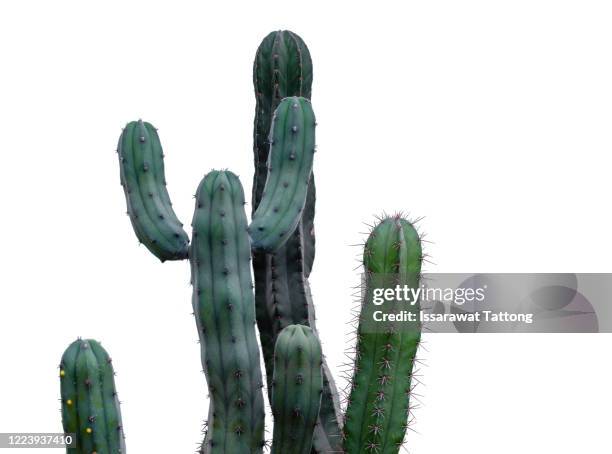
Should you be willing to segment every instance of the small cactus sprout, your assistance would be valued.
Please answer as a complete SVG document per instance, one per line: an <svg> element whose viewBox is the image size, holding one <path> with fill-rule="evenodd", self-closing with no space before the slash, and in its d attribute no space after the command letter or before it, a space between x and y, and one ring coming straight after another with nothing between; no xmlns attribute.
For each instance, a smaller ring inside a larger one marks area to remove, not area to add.
<svg viewBox="0 0 612 454"><path fill-rule="evenodd" d="M62 357L60 365L60 376L63 428L65 433L75 433L75 447L67 449L67 454L89 454L93 453L124 454L126 453L120 410L114 380L114 373L110 357L97 341L78 339L68 347Z"/></svg>
<svg viewBox="0 0 612 454"><path fill-rule="evenodd" d="M301 325L291 325L284 329L278 337L275 350L274 377L272 393L272 410L274 418L274 430L272 448L272 454L307 454L311 452L314 430L318 417L323 389L322 362L322 356L320 344L316 335L311 328Z"/></svg>
<svg viewBox="0 0 612 454"><path fill-rule="evenodd" d="M364 299L357 334L357 347L353 377L344 426L344 448L347 453L364 453L397 454L402 445L408 423L412 375L416 352L420 341L420 324L414 330L383 325L375 330L367 322L373 307L371 282L383 282L393 287L398 284L418 289L421 269L422 253L420 238L412 224L400 216L384 218L372 231L364 247L363 262L365 277ZM411 309L418 312L418 304Z"/></svg>
<svg viewBox="0 0 612 454"><path fill-rule="evenodd" d="M244 454L261 453L264 445L264 422L265 418L259 350L255 330L255 309L250 270L250 249L244 205L245 200L242 187L236 175L228 171L210 171L198 186L193 224L193 238L190 250L193 290L193 307L200 339L202 363L206 376L210 398L210 408L207 434L203 444L203 451L215 454Z"/></svg>
<svg viewBox="0 0 612 454"><path fill-rule="evenodd" d="M172 207L166 185L163 160L164 156L159 137L155 128L149 123L140 120L128 123L124 129L119 140L118 149L121 184L125 194L128 214L137 237L160 261L186 259L189 239Z"/></svg>
<svg viewBox="0 0 612 454"><path fill-rule="evenodd" d="M273 253L288 240L298 226L307 198L308 185L312 170L315 145L315 119L311 104L306 98L290 97L283 100L276 109L270 133L270 153L268 157L268 173L263 196L253 216L253 220L249 228L253 248Z"/></svg>

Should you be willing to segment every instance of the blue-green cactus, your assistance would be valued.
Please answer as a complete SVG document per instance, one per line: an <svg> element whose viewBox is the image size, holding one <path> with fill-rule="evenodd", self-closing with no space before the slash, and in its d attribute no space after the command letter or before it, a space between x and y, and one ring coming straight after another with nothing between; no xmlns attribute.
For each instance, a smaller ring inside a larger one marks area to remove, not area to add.
<svg viewBox="0 0 612 454"><path fill-rule="evenodd" d="M252 247L267 252L274 252L288 240L300 223L306 202L315 149L315 130L316 122L311 104L307 99L299 97L288 97L280 103L275 112L270 133L270 153L268 157L268 174L262 198L254 214L249 230L252 241Z"/></svg>
<svg viewBox="0 0 612 454"><path fill-rule="evenodd" d="M255 308L250 269L250 249L244 205L245 201L242 187L237 177L229 171L211 171L202 181L197 189L190 257L193 291L193 305L202 351L202 363L206 375L210 398L208 430L201 452L224 454L261 453L264 445L264 408L259 350L255 330Z"/></svg>
<svg viewBox="0 0 612 454"><path fill-rule="evenodd" d="M311 452L314 431L318 417L323 389L322 362L322 356L320 344L317 337L311 328L301 325L291 325L284 329L279 335L276 343L272 395L272 411L274 418L274 428L272 448L272 454L307 454Z"/></svg>
<svg viewBox="0 0 612 454"><path fill-rule="evenodd" d="M166 187L163 159L164 155L156 129L149 123L140 120L128 123L124 129L119 140L118 149L121 183L126 197L127 209L133 228L140 242L162 261L169 260L181 260L187 258L188 244L189 240L187 235L173 210Z"/></svg>
<svg viewBox="0 0 612 454"><path fill-rule="evenodd" d="M75 447L67 449L67 454L125 454L126 452L121 416L114 380L114 373L110 357L97 341L78 339L67 348L61 359L60 374L63 432L75 434Z"/></svg>

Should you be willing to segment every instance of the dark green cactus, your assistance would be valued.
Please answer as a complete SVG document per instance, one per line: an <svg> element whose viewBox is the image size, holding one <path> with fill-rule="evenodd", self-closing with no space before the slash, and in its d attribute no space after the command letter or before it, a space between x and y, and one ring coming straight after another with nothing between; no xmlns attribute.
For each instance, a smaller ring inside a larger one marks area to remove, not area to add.
<svg viewBox="0 0 612 454"><path fill-rule="evenodd" d="M322 371L322 356L320 344L317 337L311 328L301 325L291 325L284 329L278 337L275 349L274 378L272 393L272 411L274 418L274 430L272 448L272 454L307 454L311 452L314 431L320 407L323 382Z"/></svg>
<svg viewBox="0 0 612 454"><path fill-rule="evenodd" d="M280 103L275 112L270 133L270 153L268 157L268 175L262 197L249 228L253 248L273 253L292 235L300 222L306 201L315 150L315 130L316 122L310 101L301 97L288 97Z"/></svg>
<svg viewBox="0 0 612 454"><path fill-rule="evenodd" d="M344 426L344 448L347 453L357 453L374 452L382 454L396 454L403 443L408 421L413 365L420 340L420 328L403 330L384 325L378 331L365 327L373 305L371 301L372 293L371 282L378 277L377 282L388 282L390 288L398 284L418 289L422 258L421 242L417 232L411 223L399 216L385 218L374 228L365 245L363 259L366 282L363 305L357 335L357 347L354 371ZM418 304L411 309L418 313Z"/></svg>
<svg viewBox="0 0 612 454"><path fill-rule="evenodd" d="M269 150L269 136L273 114L283 97L300 96L310 100L313 74L310 52L302 39L295 33L286 30L272 32L267 35L258 47L253 68L253 79L256 101L254 128L254 146L255 172L253 186L252 204L253 212L257 209L263 192L267 177L267 166ZM313 174L311 175L308 191L308 196L300 227L294 234L299 236L303 249L303 268L305 276L309 276L315 256L315 240L314 223L316 192ZM266 268L261 258L255 255L253 259L257 269ZM282 255L285 251L277 250L276 255Z"/></svg>
<svg viewBox="0 0 612 454"><path fill-rule="evenodd" d="M137 237L150 251L162 261L169 260L179 260L187 258L188 245L189 239L173 210L166 187L162 148L156 129L149 123L139 120L127 124L120 137L118 147L121 183L125 194L128 214Z"/></svg>
<svg viewBox="0 0 612 454"><path fill-rule="evenodd" d="M202 181L197 189L190 256L193 290L193 305L202 351L202 363L207 379L210 397L210 408L207 435L202 447L202 452L223 454L260 453L264 445L264 408L259 350L255 330L255 309L250 271L250 248L244 209L245 200L242 187L237 177L229 171L211 171Z"/></svg>
<svg viewBox="0 0 612 454"><path fill-rule="evenodd" d="M62 415L64 433L74 433L76 437L76 447L67 449L68 454L126 454L119 404L115 388L113 367L109 356L99 343L93 340L84 340L78 339L68 347L62 357L60 368Z"/></svg>
<svg viewBox="0 0 612 454"><path fill-rule="evenodd" d="M308 324L314 329L314 312L307 278L311 271L315 255L314 215L315 209L315 192L314 175L311 175L306 202L301 220L292 236L272 254L253 250L253 261L257 320L266 368L269 392L273 373L273 357L276 338L282 329L291 324ZM253 188L253 213L258 208L267 176L267 164L270 145L268 139L274 111L284 97L299 96L309 99L311 94L312 78L312 63L308 49L300 37L289 31L277 31L269 34L260 44L254 61L253 78L256 100L254 136L255 172ZM324 362L324 392L318 425L315 430L313 452L336 452L341 450L340 421L340 409L338 396L332 376Z"/></svg>

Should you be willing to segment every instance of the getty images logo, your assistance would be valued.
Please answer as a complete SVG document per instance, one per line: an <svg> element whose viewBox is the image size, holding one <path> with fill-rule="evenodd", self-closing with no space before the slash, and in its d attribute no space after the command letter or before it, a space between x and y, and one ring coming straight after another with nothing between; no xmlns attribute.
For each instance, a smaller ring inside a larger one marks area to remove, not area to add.
<svg viewBox="0 0 612 454"><path fill-rule="evenodd" d="M420 286L415 288L407 285L398 285L392 288L374 288L372 295L372 303L377 306L382 305L387 302L402 302L414 305L420 302L440 302L449 304L452 303L459 305L467 303L481 302L485 300L486 283L482 287L474 288L440 288Z"/></svg>

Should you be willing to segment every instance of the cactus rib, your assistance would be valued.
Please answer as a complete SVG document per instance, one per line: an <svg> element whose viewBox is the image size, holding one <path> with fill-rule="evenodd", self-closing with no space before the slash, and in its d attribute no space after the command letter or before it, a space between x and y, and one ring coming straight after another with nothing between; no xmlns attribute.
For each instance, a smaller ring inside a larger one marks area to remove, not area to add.
<svg viewBox="0 0 612 454"><path fill-rule="evenodd" d="M193 304L202 352L202 361L210 393L211 418L208 422L208 431L202 452L219 453L261 453L264 443L264 422L263 385L259 362L259 352L255 331L255 309L250 272L250 252L246 216L244 212L244 193L238 178L230 171L211 171L201 182L197 191L190 256L193 288Z"/></svg>
<svg viewBox="0 0 612 454"><path fill-rule="evenodd" d="M128 123L124 129L119 140L118 148L121 183L125 194L128 214L137 237L150 251L162 261L169 260L181 260L187 258L188 245L189 239L172 208L165 180L162 148L156 129L149 123L140 120Z"/></svg>
<svg viewBox="0 0 612 454"><path fill-rule="evenodd" d="M120 410L114 383L114 373L110 357L97 341L78 339L67 348L60 363L60 375L63 429L65 433L75 433L76 447L67 449L67 454L90 454L94 452L110 454L122 454L126 453Z"/></svg>
<svg viewBox="0 0 612 454"><path fill-rule="evenodd" d="M274 379L272 393L272 410L274 418L274 430L272 448L272 454L284 454L289 452L297 454L307 454L311 451L314 431L320 407L323 381L322 372L322 355L319 341L311 328L301 325L290 325L279 334L275 348Z"/></svg>
<svg viewBox="0 0 612 454"><path fill-rule="evenodd" d="M405 435L409 413L412 372L416 353L420 340L420 326L407 330L384 326L376 330L366 327L365 321L370 316L372 291L370 283L373 276L381 276L377 281L388 282L390 288L398 283L414 288L418 287L421 268L422 254L420 239L412 224L399 216L384 218L373 230L365 244L363 262L366 279L364 298L357 335L357 348L353 378L344 425L344 447L346 452L376 452L382 454L398 454ZM418 311L418 304L411 310Z"/></svg>

